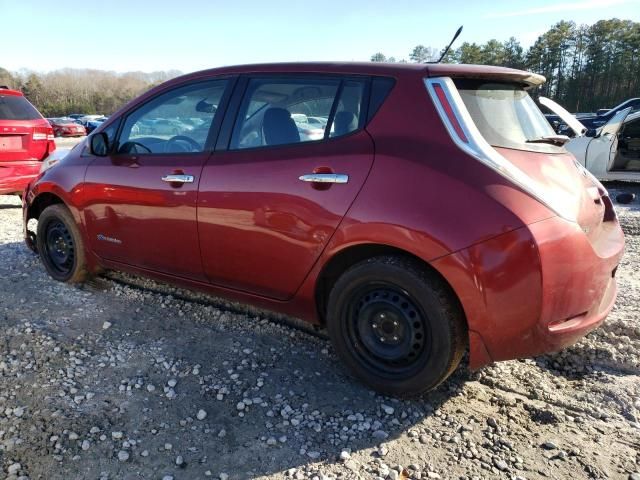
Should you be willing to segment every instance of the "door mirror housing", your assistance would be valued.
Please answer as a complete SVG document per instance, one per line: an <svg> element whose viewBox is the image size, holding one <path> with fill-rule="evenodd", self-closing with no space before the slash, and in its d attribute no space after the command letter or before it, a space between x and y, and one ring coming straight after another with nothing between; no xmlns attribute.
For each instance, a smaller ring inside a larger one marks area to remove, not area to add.
<svg viewBox="0 0 640 480"><path fill-rule="evenodd" d="M99 156L103 157L108 155L110 149L109 140L107 136L104 132L100 132L92 135L89 141L90 152L92 155Z"/></svg>

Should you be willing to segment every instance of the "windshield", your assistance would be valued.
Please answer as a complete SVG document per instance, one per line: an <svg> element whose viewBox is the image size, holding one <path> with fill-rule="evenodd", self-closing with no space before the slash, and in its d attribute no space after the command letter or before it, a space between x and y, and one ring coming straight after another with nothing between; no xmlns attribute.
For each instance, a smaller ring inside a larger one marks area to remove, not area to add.
<svg viewBox="0 0 640 480"><path fill-rule="evenodd" d="M492 146L534 151L546 151L555 153L563 150L560 146L544 143L529 143L547 136L554 136L555 132L533 100L521 86L513 84L499 83L491 83L480 81L461 80L455 83L464 103L478 129L486 140Z"/></svg>

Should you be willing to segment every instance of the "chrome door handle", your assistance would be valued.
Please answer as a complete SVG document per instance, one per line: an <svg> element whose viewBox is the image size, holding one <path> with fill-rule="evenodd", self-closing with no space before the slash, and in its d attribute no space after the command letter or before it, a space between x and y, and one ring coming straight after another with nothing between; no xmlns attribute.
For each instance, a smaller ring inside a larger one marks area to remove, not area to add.
<svg viewBox="0 0 640 480"><path fill-rule="evenodd" d="M172 175L167 175L162 177L162 181L170 183L193 183L194 181L194 176L190 175L178 174L170 174Z"/></svg>
<svg viewBox="0 0 640 480"><path fill-rule="evenodd" d="M306 174L299 177L299 181L300 180L304 182L321 183L333 183L344 184L348 183L349 176L345 174L319 173L315 173L313 174Z"/></svg>

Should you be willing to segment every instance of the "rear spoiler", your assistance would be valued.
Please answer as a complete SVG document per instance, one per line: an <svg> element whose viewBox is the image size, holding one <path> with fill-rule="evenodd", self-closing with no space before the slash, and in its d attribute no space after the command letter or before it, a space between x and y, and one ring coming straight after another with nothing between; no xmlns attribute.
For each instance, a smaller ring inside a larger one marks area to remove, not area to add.
<svg viewBox="0 0 640 480"><path fill-rule="evenodd" d="M509 68L492 66L476 65L436 64L429 64L426 69L429 77L450 77L454 79L472 79L502 82L512 82L522 84L528 89L544 84L547 79L543 76L535 73Z"/></svg>

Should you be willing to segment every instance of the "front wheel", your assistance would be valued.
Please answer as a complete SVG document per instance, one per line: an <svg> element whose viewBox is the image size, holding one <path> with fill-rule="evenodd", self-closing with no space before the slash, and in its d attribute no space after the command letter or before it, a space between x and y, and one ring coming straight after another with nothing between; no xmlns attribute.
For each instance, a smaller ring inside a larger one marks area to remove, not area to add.
<svg viewBox="0 0 640 480"><path fill-rule="evenodd" d="M82 283L87 277L87 271L83 241L79 230L70 212L64 205L55 204L46 208L41 214L38 220L37 235L37 246L40 257L48 273L56 280L69 283Z"/></svg>
<svg viewBox="0 0 640 480"><path fill-rule="evenodd" d="M445 380L455 369L459 363L466 345L466 325L460 305L447 284L436 274L427 270L412 260L393 256L386 256L368 259L351 267L336 281L329 298L327 327L338 354L356 376L370 387L384 394L410 396L431 390Z"/></svg>

